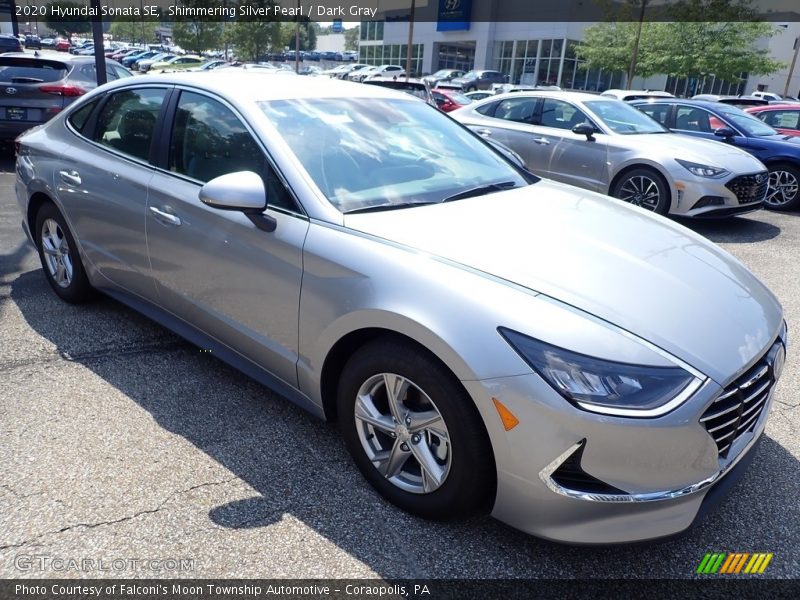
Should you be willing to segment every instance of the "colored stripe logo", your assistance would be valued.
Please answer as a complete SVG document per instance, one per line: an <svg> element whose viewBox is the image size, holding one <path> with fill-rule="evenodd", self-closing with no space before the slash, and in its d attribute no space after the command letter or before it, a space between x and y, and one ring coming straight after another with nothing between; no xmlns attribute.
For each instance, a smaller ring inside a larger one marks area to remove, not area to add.
<svg viewBox="0 0 800 600"><path fill-rule="evenodd" d="M697 574L759 574L763 573L773 557L773 553L706 553L699 565L696 571Z"/></svg>

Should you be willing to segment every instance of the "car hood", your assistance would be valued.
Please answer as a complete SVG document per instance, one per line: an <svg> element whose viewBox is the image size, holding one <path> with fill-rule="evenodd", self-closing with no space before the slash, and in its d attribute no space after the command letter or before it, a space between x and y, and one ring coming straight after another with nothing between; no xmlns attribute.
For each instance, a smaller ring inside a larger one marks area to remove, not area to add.
<svg viewBox="0 0 800 600"><path fill-rule="evenodd" d="M782 308L772 293L736 259L706 239L673 222L610 198L543 179L531 186L448 203L390 211L345 215L345 226L483 272L556 299L620 327L673 354L723 385L768 347L782 326Z"/></svg>
<svg viewBox="0 0 800 600"><path fill-rule="evenodd" d="M671 133L649 134L623 136L616 136L616 139L627 138L641 148L647 148L650 153L662 155L670 155L676 158L716 166L724 167L735 173L750 173L767 169L758 160L746 151L721 141L709 140L687 135Z"/></svg>

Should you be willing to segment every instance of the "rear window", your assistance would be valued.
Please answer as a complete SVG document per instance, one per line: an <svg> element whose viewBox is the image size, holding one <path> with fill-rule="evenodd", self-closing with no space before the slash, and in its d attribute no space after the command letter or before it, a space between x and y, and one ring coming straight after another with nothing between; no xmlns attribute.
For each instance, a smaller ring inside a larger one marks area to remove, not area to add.
<svg viewBox="0 0 800 600"><path fill-rule="evenodd" d="M7 83L43 83L56 81L64 78L68 70L64 63L56 61L31 59L20 57L0 57L0 82Z"/></svg>

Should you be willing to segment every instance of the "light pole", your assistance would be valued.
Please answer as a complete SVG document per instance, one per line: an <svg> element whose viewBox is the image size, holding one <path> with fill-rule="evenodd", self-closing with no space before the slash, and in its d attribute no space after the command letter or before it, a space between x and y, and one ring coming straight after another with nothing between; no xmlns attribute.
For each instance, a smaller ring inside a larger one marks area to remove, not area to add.
<svg viewBox="0 0 800 600"><path fill-rule="evenodd" d="M787 76L786 83L784 88L783 95L785 96L789 95L789 89L798 57L798 53L800 53L800 37L796 37L794 43L794 52L790 67Z"/></svg>
<svg viewBox="0 0 800 600"><path fill-rule="evenodd" d="M415 0L411 0L411 9L409 23L406 66L405 65L406 77L407 82L410 75L412 56L412 51L413 35L415 16Z"/></svg>
<svg viewBox="0 0 800 600"><path fill-rule="evenodd" d="M638 57L641 34L647 2L647 0L641 0L641 5L636 34L634 41L634 45L627 75L626 89L630 90L635 73Z"/></svg>

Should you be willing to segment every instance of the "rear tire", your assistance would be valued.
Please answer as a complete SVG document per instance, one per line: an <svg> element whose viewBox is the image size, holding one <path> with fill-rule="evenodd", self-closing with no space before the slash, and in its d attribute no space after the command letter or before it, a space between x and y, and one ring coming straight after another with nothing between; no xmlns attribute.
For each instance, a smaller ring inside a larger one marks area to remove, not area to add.
<svg viewBox="0 0 800 600"><path fill-rule="evenodd" d="M492 449L482 421L472 401L451 373L424 350L406 341L385 339L372 342L359 349L346 363L338 387L338 407L339 423L345 443L361 472L384 498L399 507L418 516L435 519L455 518L486 510L494 499L495 473Z"/></svg>
<svg viewBox="0 0 800 600"><path fill-rule="evenodd" d="M87 278L76 243L63 216L55 205L49 202L42 205L37 213L34 231L35 239L42 267L48 282L56 294L64 301L75 304L86 302L93 296L94 291Z"/></svg>
<svg viewBox="0 0 800 600"><path fill-rule="evenodd" d="M771 210L782 211L788 211L800 208L800 167L785 163L780 163L769 167L769 189L764 203L764 207Z"/></svg>
<svg viewBox="0 0 800 600"><path fill-rule="evenodd" d="M626 172L615 182L610 194L612 196L658 214L665 215L669 212L671 201L669 188L663 177L655 170L645 167L639 167Z"/></svg>

